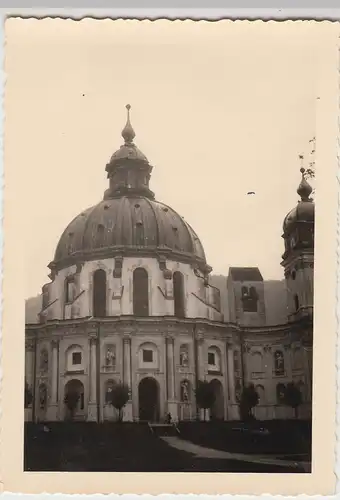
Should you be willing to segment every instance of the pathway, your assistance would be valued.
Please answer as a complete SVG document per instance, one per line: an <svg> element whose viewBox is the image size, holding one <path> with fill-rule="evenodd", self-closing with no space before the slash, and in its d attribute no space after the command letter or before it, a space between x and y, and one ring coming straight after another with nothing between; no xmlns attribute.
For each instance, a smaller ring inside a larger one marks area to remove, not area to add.
<svg viewBox="0 0 340 500"><path fill-rule="evenodd" d="M159 437L166 442L170 446L179 450L187 452L192 454L199 458L223 459L236 460L246 462L251 462L266 465L275 465L295 468L298 466L302 467L306 472L310 472L311 463L307 462L301 462L289 460L284 460L261 455L253 455L237 453L233 453L200 446L177 437L163 436Z"/></svg>

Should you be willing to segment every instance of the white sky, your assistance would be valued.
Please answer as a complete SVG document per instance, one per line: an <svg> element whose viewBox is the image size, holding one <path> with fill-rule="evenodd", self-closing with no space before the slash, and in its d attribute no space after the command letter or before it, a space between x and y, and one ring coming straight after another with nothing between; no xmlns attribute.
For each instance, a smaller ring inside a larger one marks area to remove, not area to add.
<svg viewBox="0 0 340 500"><path fill-rule="evenodd" d="M22 210L25 260L25 297L36 295L47 280L47 264L52 260L59 237L70 220L87 207L100 201L107 186L105 166L111 155L123 143L120 134L126 119L125 103L132 104L131 120L136 133L135 141L154 167L150 184L158 199L170 205L191 224L200 237L213 272L227 274L229 266L258 266L265 279L280 279L284 276L280 263L283 246L281 233L283 217L298 201L296 190L300 179L298 154L310 152L309 140L315 135L316 109L316 38L312 23L298 23L287 33L282 23L228 23L72 21L32 21L13 22L7 26L7 98L16 100L6 115L7 153L21 171L26 199L18 199L18 209ZM246 196L247 191L256 191L256 196Z"/></svg>

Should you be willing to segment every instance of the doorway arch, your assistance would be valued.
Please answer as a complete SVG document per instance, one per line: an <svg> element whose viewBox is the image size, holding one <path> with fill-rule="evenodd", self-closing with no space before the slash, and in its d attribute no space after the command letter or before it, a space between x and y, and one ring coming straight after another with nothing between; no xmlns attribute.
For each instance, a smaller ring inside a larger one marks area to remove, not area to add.
<svg viewBox="0 0 340 500"><path fill-rule="evenodd" d="M215 397L213 406L212 406L210 415L212 420L224 420L224 396L223 387L222 383L218 380L217 379L213 379L210 383L210 384L213 389L213 390Z"/></svg>
<svg viewBox="0 0 340 500"><path fill-rule="evenodd" d="M158 382L154 378L150 377L144 377L140 382L138 387L139 407L139 420L141 421L158 422L160 418L160 407L159 386Z"/></svg>
<svg viewBox="0 0 340 500"><path fill-rule="evenodd" d="M64 401L65 405L65 416L71 419L77 420L81 420L85 418L85 408L84 387L83 383L77 379L72 379L66 383L65 388L65 397Z"/></svg>

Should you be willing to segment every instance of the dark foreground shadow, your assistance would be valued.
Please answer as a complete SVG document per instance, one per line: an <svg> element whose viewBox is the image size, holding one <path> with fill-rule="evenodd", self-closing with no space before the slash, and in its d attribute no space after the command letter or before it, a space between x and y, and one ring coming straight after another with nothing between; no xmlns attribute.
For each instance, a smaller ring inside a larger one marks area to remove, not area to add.
<svg viewBox="0 0 340 500"><path fill-rule="evenodd" d="M24 466L24 471L63 471L114 472L229 472L302 473L306 471L301 467L285 467L232 460L198 458L189 453L172 448L150 430L147 424L121 423L71 423L62 422L43 425L39 424L25 423Z"/></svg>

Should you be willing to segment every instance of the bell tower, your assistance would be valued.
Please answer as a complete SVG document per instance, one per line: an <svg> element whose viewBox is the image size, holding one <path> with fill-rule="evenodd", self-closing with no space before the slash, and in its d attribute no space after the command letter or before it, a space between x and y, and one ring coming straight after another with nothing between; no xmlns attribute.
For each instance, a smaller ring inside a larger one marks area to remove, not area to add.
<svg viewBox="0 0 340 500"><path fill-rule="evenodd" d="M294 321L304 317L312 318L313 312L314 251L314 229L315 207L313 199L311 198L312 188L306 179L306 172L304 168L300 169L302 178L297 190L300 199L296 207L288 213L284 220L283 227L283 237L285 246L285 250L283 255L281 264L284 268L285 281L286 283L288 310L288 321Z"/></svg>

